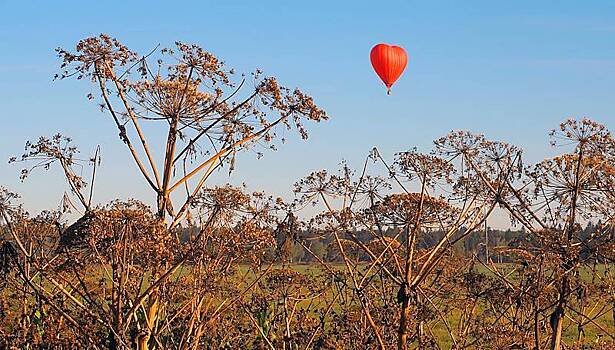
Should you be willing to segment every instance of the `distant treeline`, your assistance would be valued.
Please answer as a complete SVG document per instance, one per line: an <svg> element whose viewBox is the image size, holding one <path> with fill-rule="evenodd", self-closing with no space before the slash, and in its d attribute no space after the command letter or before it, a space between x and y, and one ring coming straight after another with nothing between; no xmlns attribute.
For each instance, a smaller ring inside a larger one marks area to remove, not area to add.
<svg viewBox="0 0 615 350"><path fill-rule="evenodd" d="M509 229L503 230L487 227L486 233L484 228L475 231L454 245L455 253L467 257L474 255L478 256L481 260L486 260L487 254L492 261L499 262L509 262L508 258L500 255L494 247L514 247L522 243L533 245L533 238L525 229ZM336 245L331 235L320 235L312 233L302 232L301 237L301 243L280 234L276 235L277 246L283 251L284 259L296 263L317 261L314 255L327 262L342 261L337 251ZM444 236L445 232L438 230L423 232L418 243L419 249L432 248ZM345 239L352 242L355 238L366 244L374 239L374 234L364 231L359 231L352 234L341 235ZM580 238L585 239L595 232L600 223L594 224L590 222L579 234ZM399 234L398 229L388 229L383 231L385 236L393 238ZM368 261L369 257L364 253L360 253L355 258ZM451 240L464 232L460 231ZM307 252L305 245L312 253ZM485 243L488 238L488 244Z"/></svg>
<svg viewBox="0 0 615 350"><path fill-rule="evenodd" d="M332 262L341 261L335 241L331 235L308 231L301 231L293 238L281 233L275 234L276 244L276 251L278 259L296 263L306 263L318 261L314 255L326 262ZM509 229L503 230L487 227L487 229L476 230L454 245L455 253L465 257L469 257L475 255L482 260L486 260L487 254L492 261L499 262L509 262L508 258L499 254L495 248L500 247L515 247L522 243L532 245L534 238L524 229ZM427 249L432 247L444 236L445 232L438 230L429 230L420 235L418 243L418 249ZM350 242L359 241L366 244L374 240L374 235L366 231L356 231L351 234L341 232L339 237ZM590 222L579 234L580 239L587 239L600 225L600 221L596 224ZM182 231L181 242L188 243L198 232L198 228L187 228ZM398 229L390 228L382 231L384 236L401 240ZM362 251L354 258L367 261L370 257ZM453 240L464 232L462 230L450 239ZM307 251L306 246L311 252ZM488 244L484 243L488 240Z"/></svg>

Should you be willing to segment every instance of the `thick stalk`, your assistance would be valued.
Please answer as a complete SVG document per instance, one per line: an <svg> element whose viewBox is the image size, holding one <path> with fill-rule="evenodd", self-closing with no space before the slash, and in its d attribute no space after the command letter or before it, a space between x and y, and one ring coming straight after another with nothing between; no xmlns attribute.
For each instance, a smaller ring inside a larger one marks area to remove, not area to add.
<svg viewBox="0 0 615 350"><path fill-rule="evenodd" d="M406 255L404 283L401 288L400 293L402 297L402 301L399 326L398 331L398 350L404 350L408 349L408 331L410 323L411 313L410 302L410 296L414 294L410 287L412 279L412 265L414 257L414 248L420 227L426 188L426 178L422 180L419 204L413 228L410 227L410 223L407 224L406 229Z"/></svg>
<svg viewBox="0 0 615 350"><path fill-rule="evenodd" d="M552 316L552 320L551 324L553 329L551 340L551 350L560 350L563 330L563 323L569 290L570 290L569 271L565 271L559 289L559 297L557 305ZM569 246L574 234L574 228L576 217L577 204L580 187L580 178L583 154L583 144L580 144L578 153L577 154L578 157L575 172L575 181L572 193L570 214L567 227L566 238L567 246ZM567 270L571 267L572 261L569 257L566 264Z"/></svg>
<svg viewBox="0 0 615 350"><path fill-rule="evenodd" d="M158 194L158 218L164 218L165 212L168 203L170 199L169 196L170 191L168 191L172 174L173 160L175 156L176 142L178 134L178 127L181 111L181 106L185 98L185 95L190 82L194 67L191 67L187 77L184 89L176 110L174 114L171 118L170 124L167 137L165 156L165 162L163 172L163 181L162 186Z"/></svg>

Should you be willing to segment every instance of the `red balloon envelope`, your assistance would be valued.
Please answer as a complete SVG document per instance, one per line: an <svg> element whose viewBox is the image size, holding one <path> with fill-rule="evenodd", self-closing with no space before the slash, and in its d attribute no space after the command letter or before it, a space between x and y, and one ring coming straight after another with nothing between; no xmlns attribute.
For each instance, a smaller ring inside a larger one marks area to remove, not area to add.
<svg viewBox="0 0 615 350"><path fill-rule="evenodd" d="M381 43L373 47L370 54L371 63L375 71L387 87L387 93L389 93L392 86L402 74L408 62L408 57L406 52L402 47L384 44Z"/></svg>

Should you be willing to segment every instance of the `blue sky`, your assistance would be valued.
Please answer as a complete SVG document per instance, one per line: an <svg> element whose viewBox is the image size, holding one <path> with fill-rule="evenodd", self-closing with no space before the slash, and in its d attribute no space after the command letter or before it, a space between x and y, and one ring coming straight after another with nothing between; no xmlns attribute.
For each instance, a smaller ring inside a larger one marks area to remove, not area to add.
<svg viewBox="0 0 615 350"><path fill-rule="evenodd" d="M103 163L95 196L98 202L130 197L152 200L142 179L130 177L137 174L108 117L84 97L91 87L84 81L51 81L59 66L53 50L57 46L72 48L79 39L103 32L115 36L131 48L144 53L158 44L169 46L176 40L198 43L244 73L260 68L291 88L297 86L310 93L332 118L328 123L310 126L310 138L306 143L294 136L279 151L266 153L265 158L257 161L250 154L241 158L234 176L219 175L217 182L247 183L249 187L288 195L295 180L313 170L335 167L343 158L358 168L367 152L375 145L387 156L415 146L429 152L432 140L454 129L467 129L524 146L529 161L536 161L554 153L545 135L568 116L588 116L611 127L615 124L615 1L391 1L379 3L372 1L266 1L122 2L0 1L0 184L20 193L26 206L33 211L56 206L65 187L57 170L37 174L23 184L18 181L19 166L6 164L9 156L21 153L25 140L60 132L71 135L84 152L91 153L99 143L102 147ZM389 96L369 65L369 49L379 41L404 46L409 54L409 65Z"/></svg>

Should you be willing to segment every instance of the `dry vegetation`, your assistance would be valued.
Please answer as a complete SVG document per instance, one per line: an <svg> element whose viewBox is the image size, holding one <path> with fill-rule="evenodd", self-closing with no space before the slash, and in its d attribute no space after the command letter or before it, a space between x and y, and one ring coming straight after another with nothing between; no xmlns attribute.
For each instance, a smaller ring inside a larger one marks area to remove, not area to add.
<svg viewBox="0 0 615 350"><path fill-rule="evenodd" d="M433 151L426 155L413 150L395 155L390 163L375 148L357 172L344 163L337 172L316 171L295 183L296 200L288 201L230 186L207 186L211 175L221 169L234 172L236 153L251 149L274 148L286 128L308 138L303 122L327 120L327 115L303 91L286 89L260 72L238 77L214 56L196 46L179 43L172 49L160 49L140 57L113 38L102 35L80 41L74 51L58 49L63 71L57 77L90 80L96 92L89 95L109 117L156 200L154 209L138 201L116 202L94 207L92 197L99 154L82 161L70 138L60 135L27 143L24 155L10 160L24 164L23 179L36 168L61 167L70 191L65 195L62 208L32 216L23 210L15 193L0 188L0 296L0 348L15 349L599 349L614 349L615 283L612 264L615 257L615 140L604 126L586 119L565 121L550 137L562 154L533 165L524 164L521 148L459 130L435 141ZM460 254L456 247L485 225L485 221L496 209L508 213L513 224L523 229L523 235L504 246L491 247L508 262L504 264ZM290 253L299 247L314 261L308 267L289 264ZM81 213L79 220L66 227L62 218L69 211ZM162 141L144 133L143 124L163 131L151 135L167 135ZM76 166L88 166L92 171L88 180L77 175ZM330 242L325 255L315 252L315 241ZM590 221L595 224L589 233L580 226Z"/></svg>

